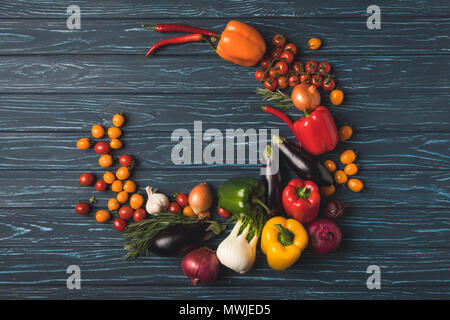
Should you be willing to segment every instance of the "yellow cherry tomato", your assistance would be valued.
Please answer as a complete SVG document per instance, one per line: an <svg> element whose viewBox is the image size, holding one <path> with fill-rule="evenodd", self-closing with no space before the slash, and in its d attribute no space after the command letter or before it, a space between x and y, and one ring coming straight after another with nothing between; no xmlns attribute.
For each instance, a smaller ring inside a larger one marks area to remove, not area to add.
<svg viewBox="0 0 450 320"><path fill-rule="evenodd" d="M124 184L122 189L129 193L133 193L135 192L137 187L136 186L135 182L131 180L127 180Z"/></svg>
<svg viewBox="0 0 450 320"><path fill-rule="evenodd" d="M95 215L95 217L96 221L100 223L104 223L108 221L110 218L110 213L108 211L104 210L98 210Z"/></svg>
<svg viewBox="0 0 450 320"><path fill-rule="evenodd" d="M109 138L114 139L116 139L120 137L122 133L121 129L117 127L110 127L112 128L108 128L107 135L108 133Z"/></svg>
<svg viewBox="0 0 450 320"><path fill-rule="evenodd" d="M77 141L76 145L78 149L83 150L87 149L91 147L91 140L88 138L82 138Z"/></svg>
<svg viewBox="0 0 450 320"><path fill-rule="evenodd" d="M316 50L320 48L322 43L320 39L318 38L311 38L310 40L309 38L308 44L310 49L312 50Z"/></svg>
<svg viewBox="0 0 450 320"><path fill-rule="evenodd" d="M125 118L122 113L118 113L114 115L112 119L112 122L115 127L121 127L125 122Z"/></svg>
<svg viewBox="0 0 450 320"><path fill-rule="evenodd" d="M114 211L118 209L120 206L120 204L116 198L111 198L110 200L109 198L108 204L108 208L110 211Z"/></svg>
<svg viewBox="0 0 450 320"><path fill-rule="evenodd" d="M108 184L112 184L116 179L115 175L113 175L115 174L109 171L108 171L106 172L105 172L103 176L103 180Z"/></svg>
<svg viewBox="0 0 450 320"><path fill-rule="evenodd" d="M337 106L343 103L344 95L342 91L337 89L336 90L332 90L330 94L330 100L332 104Z"/></svg>
<svg viewBox="0 0 450 320"><path fill-rule="evenodd" d="M136 210L142 207L142 206L144 202L144 198L141 194L135 193L130 198L129 202L132 209Z"/></svg>
<svg viewBox="0 0 450 320"><path fill-rule="evenodd" d="M93 137L98 139L102 138L105 134L105 132L104 128L100 125L96 124L97 125L93 125L91 129L91 133Z"/></svg>
<svg viewBox="0 0 450 320"><path fill-rule="evenodd" d="M117 179L121 180L125 180L129 178L130 176L130 172L128 168L123 166L118 169L117 168L116 175Z"/></svg>
<svg viewBox="0 0 450 320"><path fill-rule="evenodd" d="M335 173L334 178L335 182L339 184L343 184L347 182L348 178L346 174L343 170L337 170Z"/></svg>
<svg viewBox="0 0 450 320"><path fill-rule="evenodd" d="M184 206L183 213L182 211L183 215L184 215L188 217L193 217L195 216L195 212L193 210L190 206L186 206L185 208Z"/></svg>
<svg viewBox="0 0 450 320"><path fill-rule="evenodd" d="M319 190L322 195L326 196L330 196L334 194L336 190L336 189L334 185L330 185L330 186L321 187Z"/></svg>
<svg viewBox="0 0 450 320"><path fill-rule="evenodd" d="M352 163L345 165L344 171L347 175L351 176L357 174L359 170L357 165L353 163Z"/></svg>
<svg viewBox="0 0 450 320"><path fill-rule="evenodd" d="M351 138L353 131L351 127L347 125L343 125L345 126L340 127L338 131L339 140L341 141L345 141Z"/></svg>
<svg viewBox="0 0 450 320"><path fill-rule="evenodd" d="M102 155L98 160L100 167L109 167L113 164L113 160L111 155L107 154L106 155Z"/></svg>
<svg viewBox="0 0 450 320"><path fill-rule="evenodd" d="M110 147L113 149L118 150L116 149L121 149L123 146L123 144L121 140L117 139L111 139L110 143Z"/></svg>
<svg viewBox="0 0 450 320"><path fill-rule="evenodd" d="M353 163L356 159L356 153L352 150L345 150L340 156L340 160L342 164L348 164Z"/></svg>
<svg viewBox="0 0 450 320"><path fill-rule="evenodd" d="M347 185L351 191L358 192L359 192L363 189L364 185L362 181L358 179L353 178L348 181Z"/></svg>
<svg viewBox="0 0 450 320"><path fill-rule="evenodd" d="M122 191L123 189L123 184L121 180L115 180L111 185L111 190L114 192L118 193Z"/></svg>
<svg viewBox="0 0 450 320"><path fill-rule="evenodd" d="M336 165L334 161L330 160L326 160L324 163L324 165L327 171L331 173L335 171L336 169Z"/></svg>
<svg viewBox="0 0 450 320"><path fill-rule="evenodd" d="M122 203L122 204L127 202L129 197L128 193L126 191L122 191L117 194L116 198L118 201L118 202Z"/></svg>

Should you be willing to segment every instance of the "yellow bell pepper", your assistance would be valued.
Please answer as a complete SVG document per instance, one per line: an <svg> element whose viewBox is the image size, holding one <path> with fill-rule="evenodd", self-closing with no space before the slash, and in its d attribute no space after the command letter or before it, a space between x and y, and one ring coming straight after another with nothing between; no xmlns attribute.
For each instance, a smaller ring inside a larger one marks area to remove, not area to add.
<svg viewBox="0 0 450 320"><path fill-rule="evenodd" d="M237 21L229 21L223 32L221 33L219 42L216 49L219 56L228 61L243 66L254 66L261 60L266 50L266 45L264 39L256 29L244 23Z"/></svg>
<svg viewBox="0 0 450 320"><path fill-rule="evenodd" d="M267 257L268 264L272 269L279 270L283 270L288 268L298 260L302 252L308 246L308 235L305 229L301 223L294 219L286 219L283 217L277 216L267 221L262 231L261 238L261 247L262 251Z"/></svg>

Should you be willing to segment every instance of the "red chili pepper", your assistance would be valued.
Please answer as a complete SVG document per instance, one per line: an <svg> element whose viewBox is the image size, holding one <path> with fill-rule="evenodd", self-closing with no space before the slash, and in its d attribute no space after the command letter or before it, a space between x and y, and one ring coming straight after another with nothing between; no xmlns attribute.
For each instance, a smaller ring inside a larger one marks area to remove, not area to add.
<svg viewBox="0 0 450 320"><path fill-rule="evenodd" d="M188 35L182 36L165 39L158 42L151 47L147 53L146 56L148 56L160 47L172 44L180 44L190 42L202 41L204 37L202 34L190 34Z"/></svg>
<svg viewBox="0 0 450 320"><path fill-rule="evenodd" d="M193 26L182 24L158 24L155 26L150 27L148 26L142 26L145 28L154 30L158 32L177 32L196 33L211 37L215 36L218 34L217 33L210 30Z"/></svg>
<svg viewBox="0 0 450 320"><path fill-rule="evenodd" d="M296 131L294 127L294 125L292 121L286 114L279 110L270 106L266 105L263 109L264 111L277 117L284 121L290 128L292 132L293 132L295 137L298 142L300 141L298 137L297 136Z"/></svg>
<svg viewBox="0 0 450 320"><path fill-rule="evenodd" d="M311 181L305 181L301 179L293 179L288 184L283 191L282 198L283 205L285 210L288 215L303 223L307 223L315 219L319 213L320 203L320 196L319 189L315 183Z"/></svg>

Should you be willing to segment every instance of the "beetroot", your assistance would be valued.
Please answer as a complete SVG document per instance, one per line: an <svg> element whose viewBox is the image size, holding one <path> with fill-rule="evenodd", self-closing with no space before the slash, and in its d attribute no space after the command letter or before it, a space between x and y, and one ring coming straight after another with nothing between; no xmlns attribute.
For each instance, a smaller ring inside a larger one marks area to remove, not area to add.
<svg viewBox="0 0 450 320"><path fill-rule="evenodd" d="M338 248L340 244L342 239L342 235L340 227L333 221L326 218L318 218L311 222L307 227L307 231L309 235L310 241L310 247L312 252L320 254L326 254L332 252Z"/></svg>

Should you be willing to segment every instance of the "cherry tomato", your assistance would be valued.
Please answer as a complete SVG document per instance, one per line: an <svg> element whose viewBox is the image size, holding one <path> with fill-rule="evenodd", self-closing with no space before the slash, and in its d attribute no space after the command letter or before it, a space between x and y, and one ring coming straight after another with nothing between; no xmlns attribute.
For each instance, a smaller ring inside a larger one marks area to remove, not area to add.
<svg viewBox="0 0 450 320"><path fill-rule="evenodd" d="M304 71L304 66L302 62L301 61L297 61L293 63L292 67L294 72L296 73L300 73Z"/></svg>
<svg viewBox="0 0 450 320"><path fill-rule="evenodd" d="M347 182L348 178L346 174L343 170L337 170L335 173L334 178L335 182L339 184L343 184Z"/></svg>
<svg viewBox="0 0 450 320"><path fill-rule="evenodd" d="M330 185L330 186L321 187L319 190L320 193L325 196L330 196L334 194L336 190L335 186L334 185Z"/></svg>
<svg viewBox="0 0 450 320"><path fill-rule="evenodd" d="M104 223L110 219L110 213L108 211L104 210L98 210L96 213L95 217L96 221L100 223Z"/></svg>
<svg viewBox="0 0 450 320"><path fill-rule="evenodd" d="M89 186L93 183L95 178L93 174L91 173L84 173L80 175L79 179L79 183L84 186Z"/></svg>
<svg viewBox="0 0 450 320"><path fill-rule="evenodd" d="M293 43L289 43L284 46L283 51L287 51L292 53L295 56L297 53L297 48Z"/></svg>
<svg viewBox="0 0 450 320"><path fill-rule="evenodd" d="M102 192L106 190L107 189L107 185L105 181L103 180L98 180L95 185L96 190L100 192Z"/></svg>
<svg viewBox="0 0 450 320"><path fill-rule="evenodd" d="M315 74L317 75L313 75L311 80L311 84L315 86L316 88L320 88L321 87L323 82L323 78L319 75Z"/></svg>
<svg viewBox="0 0 450 320"><path fill-rule="evenodd" d="M135 192L137 187L134 181L131 180L127 180L123 185L123 190L124 190L129 193L131 193Z"/></svg>
<svg viewBox="0 0 450 320"><path fill-rule="evenodd" d="M118 193L122 191L123 189L123 184L121 180L115 180L111 185L111 191Z"/></svg>
<svg viewBox="0 0 450 320"><path fill-rule="evenodd" d="M115 211L115 210L119 209L120 205L120 204L117 200L116 198L110 198L107 205L109 210L111 211Z"/></svg>
<svg viewBox="0 0 450 320"><path fill-rule="evenodd" d="M189 206L185 206L183 210L182 214L188 217L192 217L196 214L195 213L191 207Z"/></svg>
<svg viewBox="0 0 450 320"><path fill-rule="evenodd" d="M260 67L264 70L265 70L269 67L271 63L271 59L268 57L264 57L260 62Z"/></svg>
<svg viewBox="0 0 450 320"><path fill-rule="evenodd" d="M276 34L272 39L272 42L274 46L279 48L283 47L286 43L286 37L284 35L280 34Z"/></svg>
<svg viewBox="0 0 450 320"><path fill-rule="evenodd" d="M115 139L111 139L110 143L110 147L113 149L118 150L116 149L121 149L123 146L123 144L121 140L114 138Z"/></svg>
<svg viewBox="0 0 450 320"><path fill-rule="evenodd" d="M118 113L114 115L112 119L112 122L115 127L121 127L125 122L125 118L123 114L122 113Z"/></svg>
<svg viewBox="0 0 450 320"><path fill-rule="evenodd" d="M104 128L100 125L96 124L98 125L93 125L91 129L91 133L93 137L98 139L102 138L105 134L105 132Z"/></svg>
<svg viewBox="0 0 450 320"><path fill-rule="evenodd" d="M82 138L77 141L76 145L78 149L83 150L87 149L91 147L91 140L88 138Z"/></svg>
<svg viewBox="0 0 450 320"><path fill-rule="evenodd" d="M118 169L117 168L116 175L117 179L121 180L125 180L129 178L130 176L130 170L126 167L123 166Z"/></svg>
<svg viewBox="0 0 450 320"><path fill-rule="evenodd" d="M344 97L344 95L342 91L340 90L332 90L330 94L330 100L332 103L332 104L337 106L338 105L342 104Z"/></svg>
<svg viewBox="0 0 450 320"><path fill-rule="evenodd" d="M220 216L224 218L227 218L231 216L231 212L219 207L217 211Z"/></svg>
<svg viewBox="0 0 450 320"><path fill-rule="evenodd" d="M134 213L134 211L131 207L127 206L121 206L118 212L120 218L124 220L128 220L132 218Z"/></svg>
<svg viewBox="0 0 450 320"><path fill-rule="evenodd" d="M89 203L85 202L80 203L76 204L75 209L76 213L78 213L80 215L84 215L88 214L90 210L90 206Z"/></svg>
<svg viewBox="0 0 450 320"><path fill-rule="evenodd" d="M127 226L127 222L120 218L116 218L113 223L114 228L118 231L120 232L124 231Z"/></svg>
<svg viewBox="0 0 450 320"><path fill-rule="evenodd" d="M277 78L277 82L278 88L282 90L287 88L289 85L289 80L285 77L287 76L279 76L281 77Z"/></svg>
<svg viewBox="0 0 450 320"><path fill-rule="evenodd" d="M327 62L320 62L320 64L318 66L318 72L323 73L329 74L331 70L331 65Z"/></svg>
<svg viewBox="0 0 450 320"><path fill-rule="evenodd" d="M275 48L271 53L270 55L272 60L275 59L280 59L280 57L283 51L282 48Z"/></svg>
<svg viewBox="0 0 450 320"><path fill-rule="evenodd" d="M176 213L181 212L181 208L179 204L175 202L172 202L169 204L168 211L172 213Z"/></svg>
<svg viewBox="0 0 450 320"><path fill-rule="evenodd" d="M133 216L133 220L137 222L140 221L144 220L146 217L147 213L144 208L140 208L136 210L135 209Z"/></svg>
<svg viewBox="0 0 450 320"><path fill-rule="evenodd" d="M179 205L183 207L188 205L188 195L184 193L179 193L176 197L176 201Z"/></svg>
<svg viewBox="0 0 450 320"><path fill-rule="evenodd" d="M259 82L261 82L263 78L264 74L264 71L263 71L259 69L255 71L255 79Z"/></svg>
<svg viewBox="0 0 450 320"><path fill-rule="evenodd" d="M318 65L316 61L312 60L310 61L308 61L305 65L305 71L308 72L316 72L317 68Z"/></svg>
<svg viewBox="0 0 450 320"><path fill-rule="evenodd" d="M289 67L286 61L278 61L275 65L275 69L278 71L279 75L284 75L288 73Z"/></svg>
<svg viewBox="0 0 450 320"><path fill-rule="evenodd" d="M144 202L144 198L141 194L135 193L130 197L129 202L132 209L136 210L142 207L142 206Z"/></svg>
<svg viewBox="0 0 450 320"><path fill-rule="evenodd" d="M287 51L283 51L280 56L280 60L284 60L285 61L289 64L291 64L293 61L294 60L294 56L292 52Z"/></svg>
<svg viewBox="0 0 450 320"><path fill-rule="evenodd" d="M291 75L288 79L290 88L291 87L293 87L297 85L298 83L299 85L299 78L298 76L294 74L295 75Z"/></svg>
<svg viewBox="0 0 450 320"><path fill-rule="evenodd" d="M324 163L324 165L327 171L331 173L335 171L337 167L336 166L335 162L331 160L326 160Z"/></svg>
<svg viewBox="0 0 450 320"><path fill-rule="evenodd" d="M346 150L340 155L340 159L341 163L345 164L349 164L354 162L356 159L356 153L352 150Z"/></svg>
<svg viewBox="0 0 450 320"><path fill-rule="evenodd" d="M279 77L280 75L279 71L274 67L273 67L269 69L268 73L269 77L273 78L275 79Z"/></svg>
<svg viewBox="0 0 450 320"><path fill-rule="evenodd" d="M110 139L115 139L119 138L122 134L122 132L120 128L116 127L109 127L107 133Z"/></svg>
<svg viewBox="0 0 450 320"><path fill-rule="evenodd" d="M300 83L304 83L309 84L311 81L311 77L310 75L306 73L302 73L299 78Z"/></svg>
<svg viewBox="0 0 450 320"><path fill-rule="evenodd" d="M348 125L343 125L345 126L341 126L338 131L339 140L342 141L346 141L352 137L353 132L352 128Z"/></svg>
<svg viewBox="0 0 450 320"><path fill-rule="evenodd" d="M101 141L102 142L97 142L94 147L94 149L97 154L104 155L109 153L111 149L107 142Z"/></svg>
<svg viewBox="0 0 450 320"><path fill-rule="evenodd" d="M353 163L352 163L345 165L344 171L347 175L351 176L357 174L359 170L357 165Z"/></svg>
<svg viewBox="0 0 450 320"><path fill-rule="evenodd" d="M103 179L107 184L111 184L115 181L116 177L115 176L112 172L108 171L104 173L103 178Z"/></svg>
<svg viewBox="0 0 450 320"><path fill-rule="evenodd" d="M327 91L332 91L335 87L335 82L333 78L329 77L327 77L323 82L323 89Z"/></svg>
<svg viewBox="0 0 450 320"><path fill-rule="evenodd" d="M348 181L347 185L351 191L358 192L359 192L363 189L364 185L362 181L358 179L353 178Z"/></svg>
<svg viewBox="0 0 450 320"><path fill-rule="evenodd" d="M275 90L277 87L277 83L276 79L272 78L269 78L265 80L264 83L265 88L271 91Z"/></svg>
<svg viewBox="0 0 450 320"><path fill-rule="evenodd" d="M312 38L308 40L308 44L310 49L312 50L316 50L320 48L322 43L320 39L318 38Z"/></svg>
<svg viewBox="0 0 450 320"><path fill-rule="evenodd" d="M116 196L116 200L117 198L118 202L122 203L122 204L127 202L129 197L128 193L126 191L123 191L119 192Z"/></svg>
<svg viewBox="0 0 450 320"><path fill-rule="evenodd" d="M108 154L104 155L102 155L98 160L100 167L108 167L112 166L113 162L112 156Z"/></svg>
<svg viewBox="0 0 450 320"><path fill-rule="evenodd" d="M132 156L128 154L124 154L119 157L119 162L122 166L127 167L129 167L133 164L133 160L134 161Z"/></svg>

